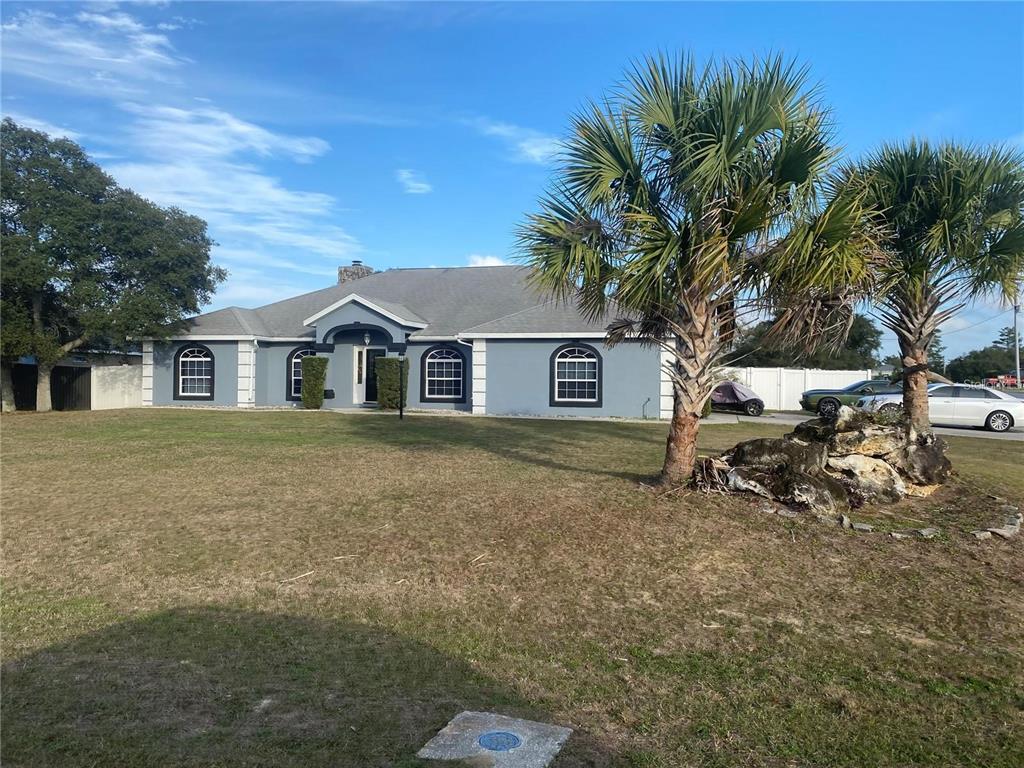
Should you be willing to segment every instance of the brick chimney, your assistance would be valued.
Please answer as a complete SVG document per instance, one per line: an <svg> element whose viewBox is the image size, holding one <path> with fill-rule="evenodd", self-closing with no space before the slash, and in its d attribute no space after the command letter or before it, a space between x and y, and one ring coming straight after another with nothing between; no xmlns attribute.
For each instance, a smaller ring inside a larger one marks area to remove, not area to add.
<svg viewBox="0 0 1024 768"><path fill-rule="evenodd" d="M356 280L374 273L376 271L371 267L367 266L360 260L353 260L350 266L342 266L338 267L338 284L349 282Z"/></svg>

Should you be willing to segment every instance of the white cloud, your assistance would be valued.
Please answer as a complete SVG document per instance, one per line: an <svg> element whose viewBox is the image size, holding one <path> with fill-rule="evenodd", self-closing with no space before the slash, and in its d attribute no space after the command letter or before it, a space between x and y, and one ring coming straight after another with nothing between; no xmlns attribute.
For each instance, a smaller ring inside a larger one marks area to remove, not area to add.
<svg viewBox="0 0 1024 768"><path fill-rule="evenodd" d="M501 266L507 264L502 258L493 255L471 254L468 258L468 266Z"/></svg>
<svg viewBox="0 0 1024 768"><path fill-rule="evenodd" d="M58 126L45 120L18 113L5 112L4 116L10 118L20 125L34 130L41 131L48 134L53 138L64 137L76 142L82 134L72 130Z"/></svg>
<svg viewBox="0 0 1024 768"><path fill-rule="evenodd" d="M3 58L5 74L45 81L50 85L102 96L145 93L147 84L155 82L176 82L175 72L186 60L177 54L167 36L151 29L129 14L120 11L100 12L82 12L71 18L35 9L22 11L2 25L4 44Z"/></svg>
<svg viewBox="0 0 1024 768"><path fill-rule="evenodd" d="M433 191L432 185L426 181L421 174L416 171L409 169L398 169L395 173L396 180L401 184L403 191L407 194L427 194Z"/></svg>
<svg viewBox="0 0 1024 768"><path fill-rule="evenodd" d="M512 124L490 120L486 118L479 118L468 122L483 135L499 138L513 151L513 159L523 162L546 164L552 161L562 147L561 142L555 137L537 131Z"/></svg>

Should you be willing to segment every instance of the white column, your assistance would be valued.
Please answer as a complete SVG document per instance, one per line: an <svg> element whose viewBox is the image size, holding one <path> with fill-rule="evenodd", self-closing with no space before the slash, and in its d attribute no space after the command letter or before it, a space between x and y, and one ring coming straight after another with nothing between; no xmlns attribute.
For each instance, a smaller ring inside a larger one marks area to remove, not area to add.
<svg viewBox="0 0 1024 768"><path fill-rule="evenodd" d="M486 340L480 339L474 339L472 343L472 414L477 415L486 415Z"/></svg>
<svg viewBox="0 0 1024 768"><path fill-rule="evenodd" d="M673 412L673 383L670 373L674 361L672 353L664 347L659 347L660 375L659 419L671 419Z"/></svg>
<svg viewBox="0 0 1024 768"><path fill-rule="evenodd" d="M255 382L256 346L255 341L239 341L238 346L237 381L237 406L242 407L253 407L255 403Z"/></svg>
<svg viewBox="0 0 1024 768"><path fill-rule="evenodd" d="M144 341L142 344L142 406L151 406L153 403L153 357L154 353L152 341Z"/></svg>

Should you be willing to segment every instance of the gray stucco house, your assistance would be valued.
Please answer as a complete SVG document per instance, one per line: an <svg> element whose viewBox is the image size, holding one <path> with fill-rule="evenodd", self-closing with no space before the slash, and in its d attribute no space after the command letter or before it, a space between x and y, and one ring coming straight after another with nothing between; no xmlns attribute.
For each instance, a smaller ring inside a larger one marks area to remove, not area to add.
<svg viewBox="0 0 1024 768"><path fill-rule="evenodd" d="M339 269L339 284L254 309L229 307L192 318L185 332L166 341L143 341L143 405L202 405L255 407L301 405L301 357L309 354L328 358L325 408L372 407L376 400L375 359L405 353L410 361L408 408L415 409L453 409L488 415L597 416L668 418L671 412L671 390L659 349L628 341L611 349L604 346L606 323L589 321L573 307L549 300L527 285L527 269L513 266L403 269L372 273L358 263Z"/></svg>

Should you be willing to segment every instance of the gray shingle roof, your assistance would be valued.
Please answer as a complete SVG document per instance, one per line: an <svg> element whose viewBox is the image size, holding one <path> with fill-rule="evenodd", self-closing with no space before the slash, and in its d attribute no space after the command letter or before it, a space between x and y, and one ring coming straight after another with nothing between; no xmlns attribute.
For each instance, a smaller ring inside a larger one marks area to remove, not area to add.
<svg viewBox="0 0 1024 768"><path fill-rule="evenodd" d="M412 337L454 336L462 332L525 333L561 333L601 331L607 323L587 321L574 307L550 301L527 284L528 269L516 266L434 268L389 270L253 309L229 308L198 316L190 321L189 333L217 335L253 335L273 337L301 337L314 335L312 328L303 325L302 321L354 293L400 317L416 323L425 323L426 327L413 333Z"/></svg>

